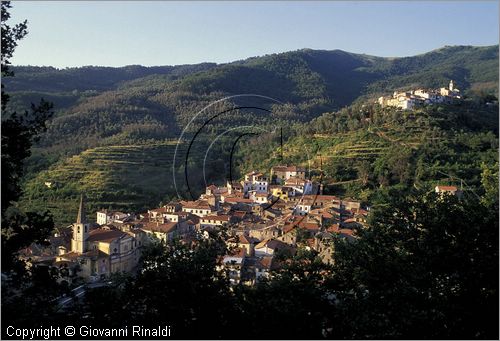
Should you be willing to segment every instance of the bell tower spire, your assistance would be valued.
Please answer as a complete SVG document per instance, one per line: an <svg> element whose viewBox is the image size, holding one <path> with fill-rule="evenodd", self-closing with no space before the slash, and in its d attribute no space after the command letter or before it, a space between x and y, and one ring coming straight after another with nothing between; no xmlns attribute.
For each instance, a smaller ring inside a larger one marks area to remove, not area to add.
<svg viewBox="0 0 500 341"><path fill-rule="evenodd" d="M87 246L86 244L89 233L89 226L87 223L85 211L84 201L84 197L82 193L80 200L79 209L75 225L73 223L73 236L71 242L71 251L78 253L83 253L87 251Z"/></svg>
<svg viewBox="0 0 500 341"><path fill-rule="evenodd" d="M84 199L83 194L81 194L80 201L79 209L76 222L78 224L84 224L88 221L86 221L86 217L84 205Z"/></svg>

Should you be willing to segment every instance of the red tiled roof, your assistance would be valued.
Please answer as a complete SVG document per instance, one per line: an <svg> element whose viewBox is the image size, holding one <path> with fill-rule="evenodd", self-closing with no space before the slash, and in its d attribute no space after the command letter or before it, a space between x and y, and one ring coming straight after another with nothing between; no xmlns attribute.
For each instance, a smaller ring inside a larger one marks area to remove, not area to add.
<svg viewBox="0 0 500 341"><path fill-rule="evenodd" d="M239 218L243 218L246 214L246 212L244 211L235 211L233 214L233 216Z"/></svg>
<svg viewBox="0 0 500 341"><path fill-rule="evenodd" d="M104 242L110 242L116 239L123 237L127 235L126 233L119 230L114 230L102 229L98 228L100 229L95 229L89 232L89 236L87 240L87 241L91 242L95 241Z"/></svg>
<svg viewBox="0 0 500 341"><path fill-rule="evenodd" d="M172 222L161 224L150 222L152 223L148 223L141 229L149 231L154 232L168 233L172 231L177 227L177 223L176 222Z"/></svg>
<svg viewBox="0 0 500 341"><path fill-rule="evenodd" d="M318 230L320 229L320 225L318 223L306 222L300 222L298 225L299 227L304 228L308 230Z"/></svg>
<svg viewBox="0 0 500 341"><path fill-rule="evenodd" d="M189 215L191 213L187 212L179 211L177 212L171 212L167 214L169 215L173 215L185 217Z"/></svg>
<svg viewBox="0 0 500 341"><path fill-rule="evenodd" d="M445 191L457 191L457 187L455 186L443 186L439 185L437 186L438 190Z"/></svg>
<svg viewBox="0 0 500 341"><path fill-rule="evenodd" d="M269 248L274 250L275 249L279 248L288 247L288 245L278 240L274 239L265 239L265 240L261 242L257 245L254 247L257 249L263 248L266 246Z"/></svg>
<svg viewBox="0 0 500 341"><path fill-rule="evenodd" d="M315 195L307 194L309 195L304 195L303 198L304 200L311 199L309 200L314 200L317 202L340 201L340 198L330 195Z"/></svg>
<svg viewBox="0 0 500 341"><path fill-rule="evenodd" d="M320 215L325 218L329 219L333 218L333 216L332 214L328 212L323 209L315 209L310 212L311 215Z"/></svg>
<svg viewBox="0 0 500 341"><path fill-rule="evenodd" d="M183 208L196 209L211 209L211 207L208 203L208 202L202 200L198 200L196 201L191 201L183 202L182 204Z"/></svg>
<svg viewBox="0 0 500 341"><path fill-rule="evenodd" d="M339 233L344 234L351 236L355 235L354 234L354 231L350 229L341 229L340 228Z"/></svg>
<svg viewBox="0 0 500 341"><path fill-rule="evenodd" d="M291 177L285 181L285 184L288 185L290 184L295 185L302 185L307 181L305 180L294 177Z"/></svg>
<svg viewBox="0 0 500 341"><path fill-rule="evenodd" d="M305 240L306 243L309 247L314 248L315 244L315 239L313 238L309 238Z"/></svg>
<svg viewBox="0 0 500 341"><path fill-rule="evenodd" d="M217 221L226 221L226 222L230 220L230 216L226 215L213 216L213 215L211 216L206 216L201 218L202 221L212 220Z"/></svg>
<svg viewBox="0 0 500 341"><path fill-rule="evenodd" d="M253 203L253 200L249 199L241 198L225 198L225 200L223 201L230 203Z"/></svg>
<svg viewBox="0 0 500 341"><path fill-rule="evenodd" d="M241 234L243 235L239 235L239 243L242 244L253 244L258 242L259 241L255 238L248 236Z"/></svg>
<svg viewBox="0 0 500 341"><path fill-rule="evenodd" d="M282 231L285 233L287 233L293 230L296 226L297 225L290 224L286 224L288 225L284 225Z"/></svg>
<svg viewBox="0 0 500 341"><path fill-rule="evenodd" d="M267 269L270 270L273 264L273 257L271 256L265 256L257 260L256 265L259 268Z"/></svg>
<svg viewBox="0 0 500 341"><path fill-rule="evenodd" d="M332 224L331 226L327 228L327 231L330 232L339 232L339 224Z"/></svg>
<svg viewBox="0 0 500 341"><path fill-rule="evenodd" d="M287 166L275 166L271 169L276 172L276 171L285 172L287 168Z"/></svg>

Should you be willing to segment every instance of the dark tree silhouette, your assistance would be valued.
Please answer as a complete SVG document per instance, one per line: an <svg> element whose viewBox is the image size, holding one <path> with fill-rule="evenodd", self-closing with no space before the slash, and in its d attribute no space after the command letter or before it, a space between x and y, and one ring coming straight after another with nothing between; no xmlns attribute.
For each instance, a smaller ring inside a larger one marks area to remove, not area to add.
<svg viewBox="0 0 500 341"><path fill-rule="evenodd" d="M28 269L23 261L19 260L17 256L19 250L35 242L44 243L48 235L53 230L53 221L49 213L23 212L17 208L16 202L21 196L20 180L23 175L23 162L30 154L30 149L38 134L45 130L45 122L51 115L52 104L46 102L42 99L38 105L32 104L31 109L21 114L14 112L6 112L9 97L5 92L2 83L2 116L7 118L2 120L1 129L2 202L1 206L2 262L2 324L6 326L22 324L26 326L38 325L54 314L55 305L52 300L59 295L59 287L56 282L57 272L46 267L34 266ZM11 77L15 74L9 69L9 60L12 56L19 40L27 34L27 22L25 21L12 27L7 24L10 15L8 11L11 7L10 2L1 1L1 34L2 38L1 59L1 71L3 77ZM5 329L1 329L4 337Z"/></svg>
<svg viewBox="0 0 500 341"><path fill-rule="evenodd" d="M2 121L1 129L2 167L2 192L1 197L2 231L2 271L8 271L16 260L15 254L20 248L25 247L36 241L43 242L47 235L54 228L49 213L42 214L32 213L26 214L18 210L14 204L21 195L20 181L23 175L23 161L31 155L30 149L39 134L45 130L45 121L52 116L52 104L47 102L42 99L38 105L32 104L30 110L20 114L13 112L7 112L8 95L4 90L4 86L2 83L2 116L7 118ZM8 11L11 7L10 2L1 2L1 33L2 39L1 62L2 77L11 77L15 74L9 69L10 59L13 55L18 40L22 39L27 33L27 20L12 27L6 23L10 16Z"/></svg>
<svg viewBox="0 0 500 341"><path fill-rule="evenodd" d="M387 200L388 204L375 213L368 229L359 232L360 238L355 244L339 243L336 248L333 288L338 300L338 314L332 338L419 338L498 339L498 211L493 211L474 197L460 200L452 196L441 198L433 193L402 200Z"/></svg>

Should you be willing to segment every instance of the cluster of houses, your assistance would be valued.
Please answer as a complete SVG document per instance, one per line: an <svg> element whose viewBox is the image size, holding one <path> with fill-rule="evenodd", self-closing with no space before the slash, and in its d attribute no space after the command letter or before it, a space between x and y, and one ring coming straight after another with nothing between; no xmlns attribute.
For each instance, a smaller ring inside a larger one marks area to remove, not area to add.
<svg viewBox="0 0 500 341"><path fill-rule="evenodd" d="M293 255L298 248L314 250L325 263L332 263L334 238L356 239L356 229L365 225L369 209L356 200L323 194L320 185L307 179L305 169L294 166L278 166L273 168L269 176L255 170L246 174L243 181L228 183L224 186L210 185L196 201L176 201L140 214L129 214L104 210L97 212L96 223L90 224L86 219L84 199L82 195L76 221L71 227L61 229L50 238L50 246L44 248L34 245L23 251L22 256L34 263L44 263L66 271L68 281L78 277L88 281L103 279L116 272L135 272L140 265L141 249L153 240L169 243L175 240L185 241L208 237L211 231L227 226L229 252L218 260L218 269L227 274L232 284L242 283L251 285L268 276L272 271L280 267L283 258L277 255ZM437 186L435 192L457 194L457 187Z"/></svg>
<svg viewBox="0 0 500 341"><path fill-rule="evenodd" d="M440 103L449 104L459 101L462 98L459 90L454 87L453 79L449 84L448 88L443 87L439 89L420 89L403 92L399 92L395 91L391 97L378 97L378 103L383 107L388 106L397 107L405 110L409 110L426 104L436 104Z"/></svg>

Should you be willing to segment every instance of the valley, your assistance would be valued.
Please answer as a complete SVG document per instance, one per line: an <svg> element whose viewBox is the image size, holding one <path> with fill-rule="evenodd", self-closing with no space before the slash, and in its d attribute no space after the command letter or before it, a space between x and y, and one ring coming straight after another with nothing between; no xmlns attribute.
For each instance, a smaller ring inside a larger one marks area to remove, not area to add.
<svg viewBox="0 0 500 341"><path fill-rule="evenodd" d="M443 180L438 171L450 172L474 185L479 186L482 160L492 167L496 159L493 152L450 142L469 138L490 144L493 151L497 150L498 109L485 107L484 102L498 91L498 46L478 47L452 45L417 56L391 59L350 53L338 50L326 51L307 49L265 56L219 65L211 63L158 67L129 66L121 68L89 67L61 69L36 67L14 67L15 77L5 79L6 90L11 94L10 108L19 111L43 97L54 103L55 113L25 166L24 194L20 204L27 209L50 209L58 226L72 222L66 203L78 197L81 192L88 193L89 211L105 208L138 211L176 197L171 171L176 140L195 114L213 102L234 94L256 94L268 96L274 100L251 97L234 97L221 102L204 113L188 127L186 136L192 136L212 114L240 106L264 107L270 114L257 110L236 110L214 120L203 129L189 161L190 181L197 195L204 185L201 170L206 149L219 134L224 134L207 157L213 167L207 181L223 184L229 176L229 156L233 143L240 132L255 128L259 136L243 138L235 150L234 171L239 174L255 169L268 169L282 161L311 167L313 177L324 171L325 190L334 194L343 194L366 200L373 199L382 188L404 186L424 181L428 185ZM408 111L387 108L382 110L373 105L377 97L398 90L439 87L448 83L451 77L462 90L466 100L462 106L445 106ZM274 134L262 134L258 129L272 131L284 126L283 161L280 155L280 139ZM179 186L185 190L181 151L177 173ZM475 151L493 156L470 160ZM56 186L49 188L45 182L54 182Z"/></svg>

